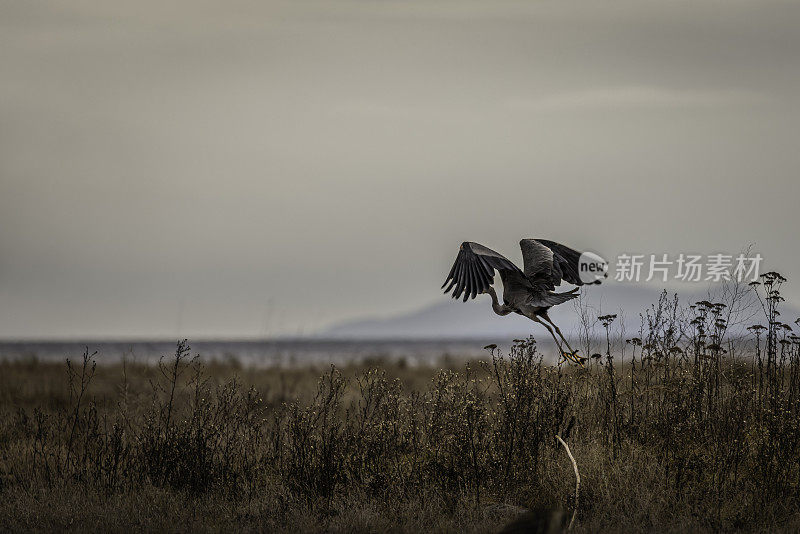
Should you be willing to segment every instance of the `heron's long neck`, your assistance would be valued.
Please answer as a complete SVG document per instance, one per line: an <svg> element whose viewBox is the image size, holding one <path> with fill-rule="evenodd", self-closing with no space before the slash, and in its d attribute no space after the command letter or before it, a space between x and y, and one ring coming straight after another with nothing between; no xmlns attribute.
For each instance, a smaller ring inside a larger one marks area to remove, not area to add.
<svg viewBox="0 0 800 534"><path fill-rule="evenodd" d="M495 313L499 315L503 316L507 315L512 312L512 309L504 304L500 304L496 293L493 287L489 286L488 291L491 297L492 301L492 307Z"/></svg>

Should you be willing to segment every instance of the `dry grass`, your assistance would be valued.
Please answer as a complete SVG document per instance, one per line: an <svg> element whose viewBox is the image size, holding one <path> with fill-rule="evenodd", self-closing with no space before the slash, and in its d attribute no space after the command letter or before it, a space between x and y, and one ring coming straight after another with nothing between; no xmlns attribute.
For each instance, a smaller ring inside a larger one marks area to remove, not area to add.
<svg viewBox="0 0 800 534"><path fill-rule="evenodd" d="M235 365L201 365L183 342L161 366L119 365L93 367L91 354L69 367L32 361L0 364L0 529L12 531L90 530L332 532L495 532L526 509L572 512L574 492L572 465L554 437L559 434L568 442L579 464L582 483L576 531L637 532L798 531L800 522L800 349L788 326L776 320L778 297L765 293L766 330L754 329L749 352L733 358L736 345L727 335L726 307L709 301L684 310L665 297L646 316L638 335L613 343L614 316L601 316L606 352L585 370L544 365L533 340L518 341L509 355L487 353L487 360L427 368L354 366L341 369L244 369ZM766 290L776 292L775 278Z"/></svg>

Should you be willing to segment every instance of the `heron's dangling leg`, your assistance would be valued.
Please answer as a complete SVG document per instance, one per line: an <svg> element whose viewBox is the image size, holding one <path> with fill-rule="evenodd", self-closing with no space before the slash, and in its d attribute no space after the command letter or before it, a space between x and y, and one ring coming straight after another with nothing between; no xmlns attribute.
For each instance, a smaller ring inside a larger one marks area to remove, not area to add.
<svg viewBox="0 0 800 534"><path fill-rule="evenodd" d="M582 367L584 367L583 360L577 355L577 351L573 350L563 335L560 329L549 317L546 311L539 315L548 322L540 322L544 325L550 330L547 324L548 323L553 326L563 342L568 347L569 351L568 353L561 349L563 354L567 355L568 354L567 358L574 363L576 363ZM552 334L555 340L555 337L551 330L551 336Z"/></svg>
<svg viewBox="0 0 800 534"><path fill-rule="evenodd" d="M536 316L529 316L530 319L540 324L545 327L552 337L563 359L564 358L569 359L574 362L563 349L561 344L553 331L548 324L542 321Z"/></svg>
<svg viewBox="0 0 800 534"><path fill-rule="evenodd" d="M546 311L541 313L541 317L551 325L555 328L555 330L569 349L571 354L576 355L578 351L574 351L571 347L558 326L550 319Z"/></svg>

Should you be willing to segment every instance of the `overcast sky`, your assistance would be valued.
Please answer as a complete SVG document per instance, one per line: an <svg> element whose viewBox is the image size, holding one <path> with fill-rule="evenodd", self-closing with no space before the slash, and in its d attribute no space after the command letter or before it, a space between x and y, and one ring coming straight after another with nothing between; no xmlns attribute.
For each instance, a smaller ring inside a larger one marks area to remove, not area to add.
<svg viewBox="0 0 800 534"><path fill-rule="evenodd" d="M612 258L619 253L733 253L754 242L766 265L789 276L788 296L800 301L800 251L797 246L800 154L800 3L761 0L596 2L532 1L143 1L8 1L0 3L0 337L232 337L308 333L343 319L412 310L444 298L439 289L462 240L480 241L518 261L520 237L547 237Z"/></svg>

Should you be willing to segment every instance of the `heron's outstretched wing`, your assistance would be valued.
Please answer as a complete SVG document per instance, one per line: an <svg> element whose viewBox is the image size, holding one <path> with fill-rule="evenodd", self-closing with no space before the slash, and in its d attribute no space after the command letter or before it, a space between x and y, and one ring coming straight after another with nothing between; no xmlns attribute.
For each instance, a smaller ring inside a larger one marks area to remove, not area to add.
<svg viewBox="0 0 800 534"><path fill-rule="evenodd" d="M560 285L562 280L575 285L584 285L580 278L579 269L580 252L556 242L542 239L524 239L520 241L523 257L525 274L534 285L543 285L551 290ZM593 283L600 283L599 280Z"/></svg>
<svg viewBox="0 0 800 534"><path fill-rule="evenodd" d="M500 254L482 245L472 242L464 242L461 246L458 255L442 288L448 287L443 292L447 293L453 288L452 298L458 298L464 293L464 301L486 291L493 282L495 268L499 271L514 271L522 274L519 268L509 260Z"/></svg>

